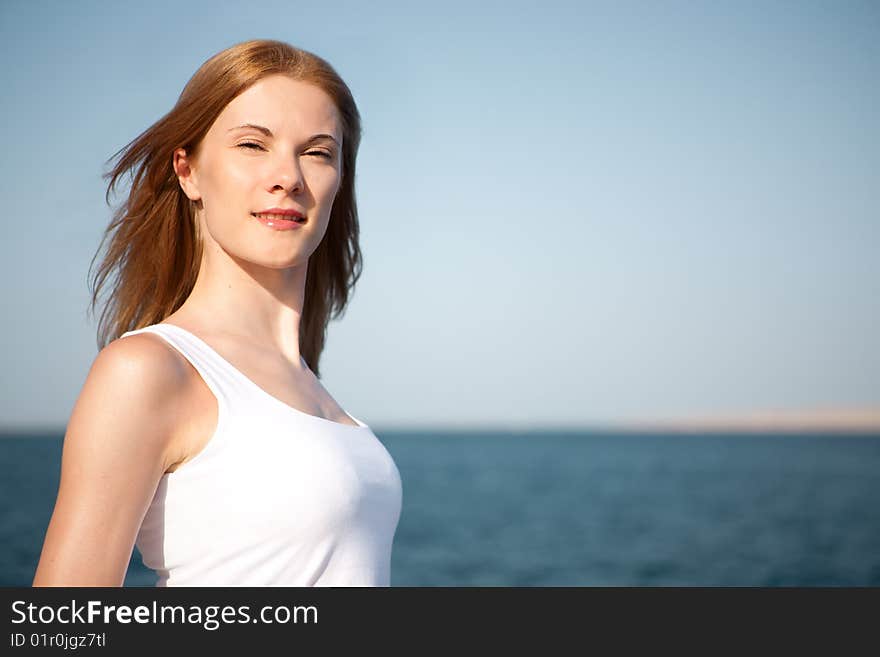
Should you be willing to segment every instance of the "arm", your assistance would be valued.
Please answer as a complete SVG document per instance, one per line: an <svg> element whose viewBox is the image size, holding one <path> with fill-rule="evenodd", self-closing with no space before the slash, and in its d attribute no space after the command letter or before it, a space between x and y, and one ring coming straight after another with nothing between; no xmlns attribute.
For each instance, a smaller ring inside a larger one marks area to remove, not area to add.
<svg viewBox="0 0 880 657"><path fill-rule="evenodd" d="M139 334L109 343L96 357L72 412L64 439L60 483L55 507L46 534L32 586L122 586L138 530L164 471L170 467L171 438L175 414L174 401L181 398L185 381L177 357L153 336Z"/></svg>

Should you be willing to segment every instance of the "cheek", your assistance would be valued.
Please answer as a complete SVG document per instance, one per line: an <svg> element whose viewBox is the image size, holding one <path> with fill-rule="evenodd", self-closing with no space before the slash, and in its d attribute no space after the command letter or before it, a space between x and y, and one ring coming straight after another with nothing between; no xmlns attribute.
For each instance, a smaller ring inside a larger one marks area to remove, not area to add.
<svg viewBox="0 0 880 657"><path fill-rule="evenodd" d="M221 203L232 200L246 190L253 184L258 174L252 166L248 167L246 163L238 162L220 161L218 165L207 171L203 177L203 194L207 196L210 203L211 198L218 199Z"/></svg>
<svg viewBox="0 0 880 657"><path fill-rule="evenodd" d="M338 193L341 183L341 178L338 173L328 173L326 177L321 182L321 192L323 200L328 204L332 202Z"/></svg>
<svg viewBox="0 0 880 657"><path fill-rule="evenodd" d="M248 189L254 182L258 174L252 166L248 167L243 163L239 163L225 167L222 173L223 193L229 196L233 196L238 192Z"/></svg>

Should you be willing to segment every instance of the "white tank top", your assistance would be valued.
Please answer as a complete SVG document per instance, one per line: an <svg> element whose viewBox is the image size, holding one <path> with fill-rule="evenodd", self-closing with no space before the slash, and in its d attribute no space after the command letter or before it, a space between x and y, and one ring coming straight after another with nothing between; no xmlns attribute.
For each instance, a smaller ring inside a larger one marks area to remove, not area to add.
<svg viewBox="0 0 880 657"><path fill-rule="evenodd" d="M206 446L191 459L161 478L135 540L145 565L158 574L157 586L390 586L391 550L403 500L400 474L390 454L367 425L351 415L357 426L343 424L301 412L267 393L198 337L177 325L160 323L124 333L120 338L147 331L161 336L194 366L218 401L217 427Z"/></svg>

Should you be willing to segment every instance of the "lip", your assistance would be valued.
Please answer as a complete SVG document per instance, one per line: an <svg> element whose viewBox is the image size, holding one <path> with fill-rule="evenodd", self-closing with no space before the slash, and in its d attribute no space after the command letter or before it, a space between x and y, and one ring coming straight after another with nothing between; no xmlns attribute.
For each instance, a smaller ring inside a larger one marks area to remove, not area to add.
<svg viewBox="0 0 880 657"><path fill-rule="evenodd" d="M292 215L290 219L272 219L252 213L252 216L265 226L272 229L281 231L301 228L305 224L295 221Z"/></svg>
<svg viewBox="0 0 880 657"><path fill-rule="evenodd" d="M252 214L275 214L293 216L297 217L301 219L305 217L305 215L299 211L295 209L291 208L278 208L277 207L263 210Z"/></svg>

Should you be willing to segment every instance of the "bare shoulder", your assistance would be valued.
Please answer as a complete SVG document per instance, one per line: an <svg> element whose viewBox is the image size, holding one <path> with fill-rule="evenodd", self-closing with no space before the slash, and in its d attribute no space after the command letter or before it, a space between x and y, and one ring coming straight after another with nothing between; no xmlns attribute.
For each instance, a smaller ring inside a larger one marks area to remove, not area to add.
<svg viewBox="0 0 880 657"><path fill-rule="evenodd" d="M162 338L152 333L144 332L115 339L105 346L99 353L96 362L101 359L108 362L124 363L153 370L158 370L155 374L173 374L180 371L179 363L180 359L174 349Z"/></svg>
<svg viewBox="0 0 880 657"><path fill-rule="evenodd" d="M111 342L100 351L93 364L88 378L96 377L98 385L117 385L132 384L120 393L131 395L131 400L140 399L144 404L175 398L188 381L185 362L179 354L159 336L147 333L141 333L117 339ZM107 390L108 393L114 394L112 390Z"/></svg>
<svg viewBox="0 0 880 657"><path fill-rule="evenodd" d="M72 414L68 429L68 438L75 436L102 436L105 441L133 442L164 460L174 433L174 420L177 414L176 403L188 384L185 367L179 355L159 337L151 334L137 334L114 340L103 348L94 360Z"/></svg>
<svg viewBox="0 0 880 657"><path fill-rule="evenodd" d="M140 523L173 456L171 448L178 402L174 396L187 384L184 371L171 348L158 342L157 336L137 334L112 341L97 354L76 401L65 433L58 495L34 580L34 586L49 585L117 586L122 584Z"/></svg>

